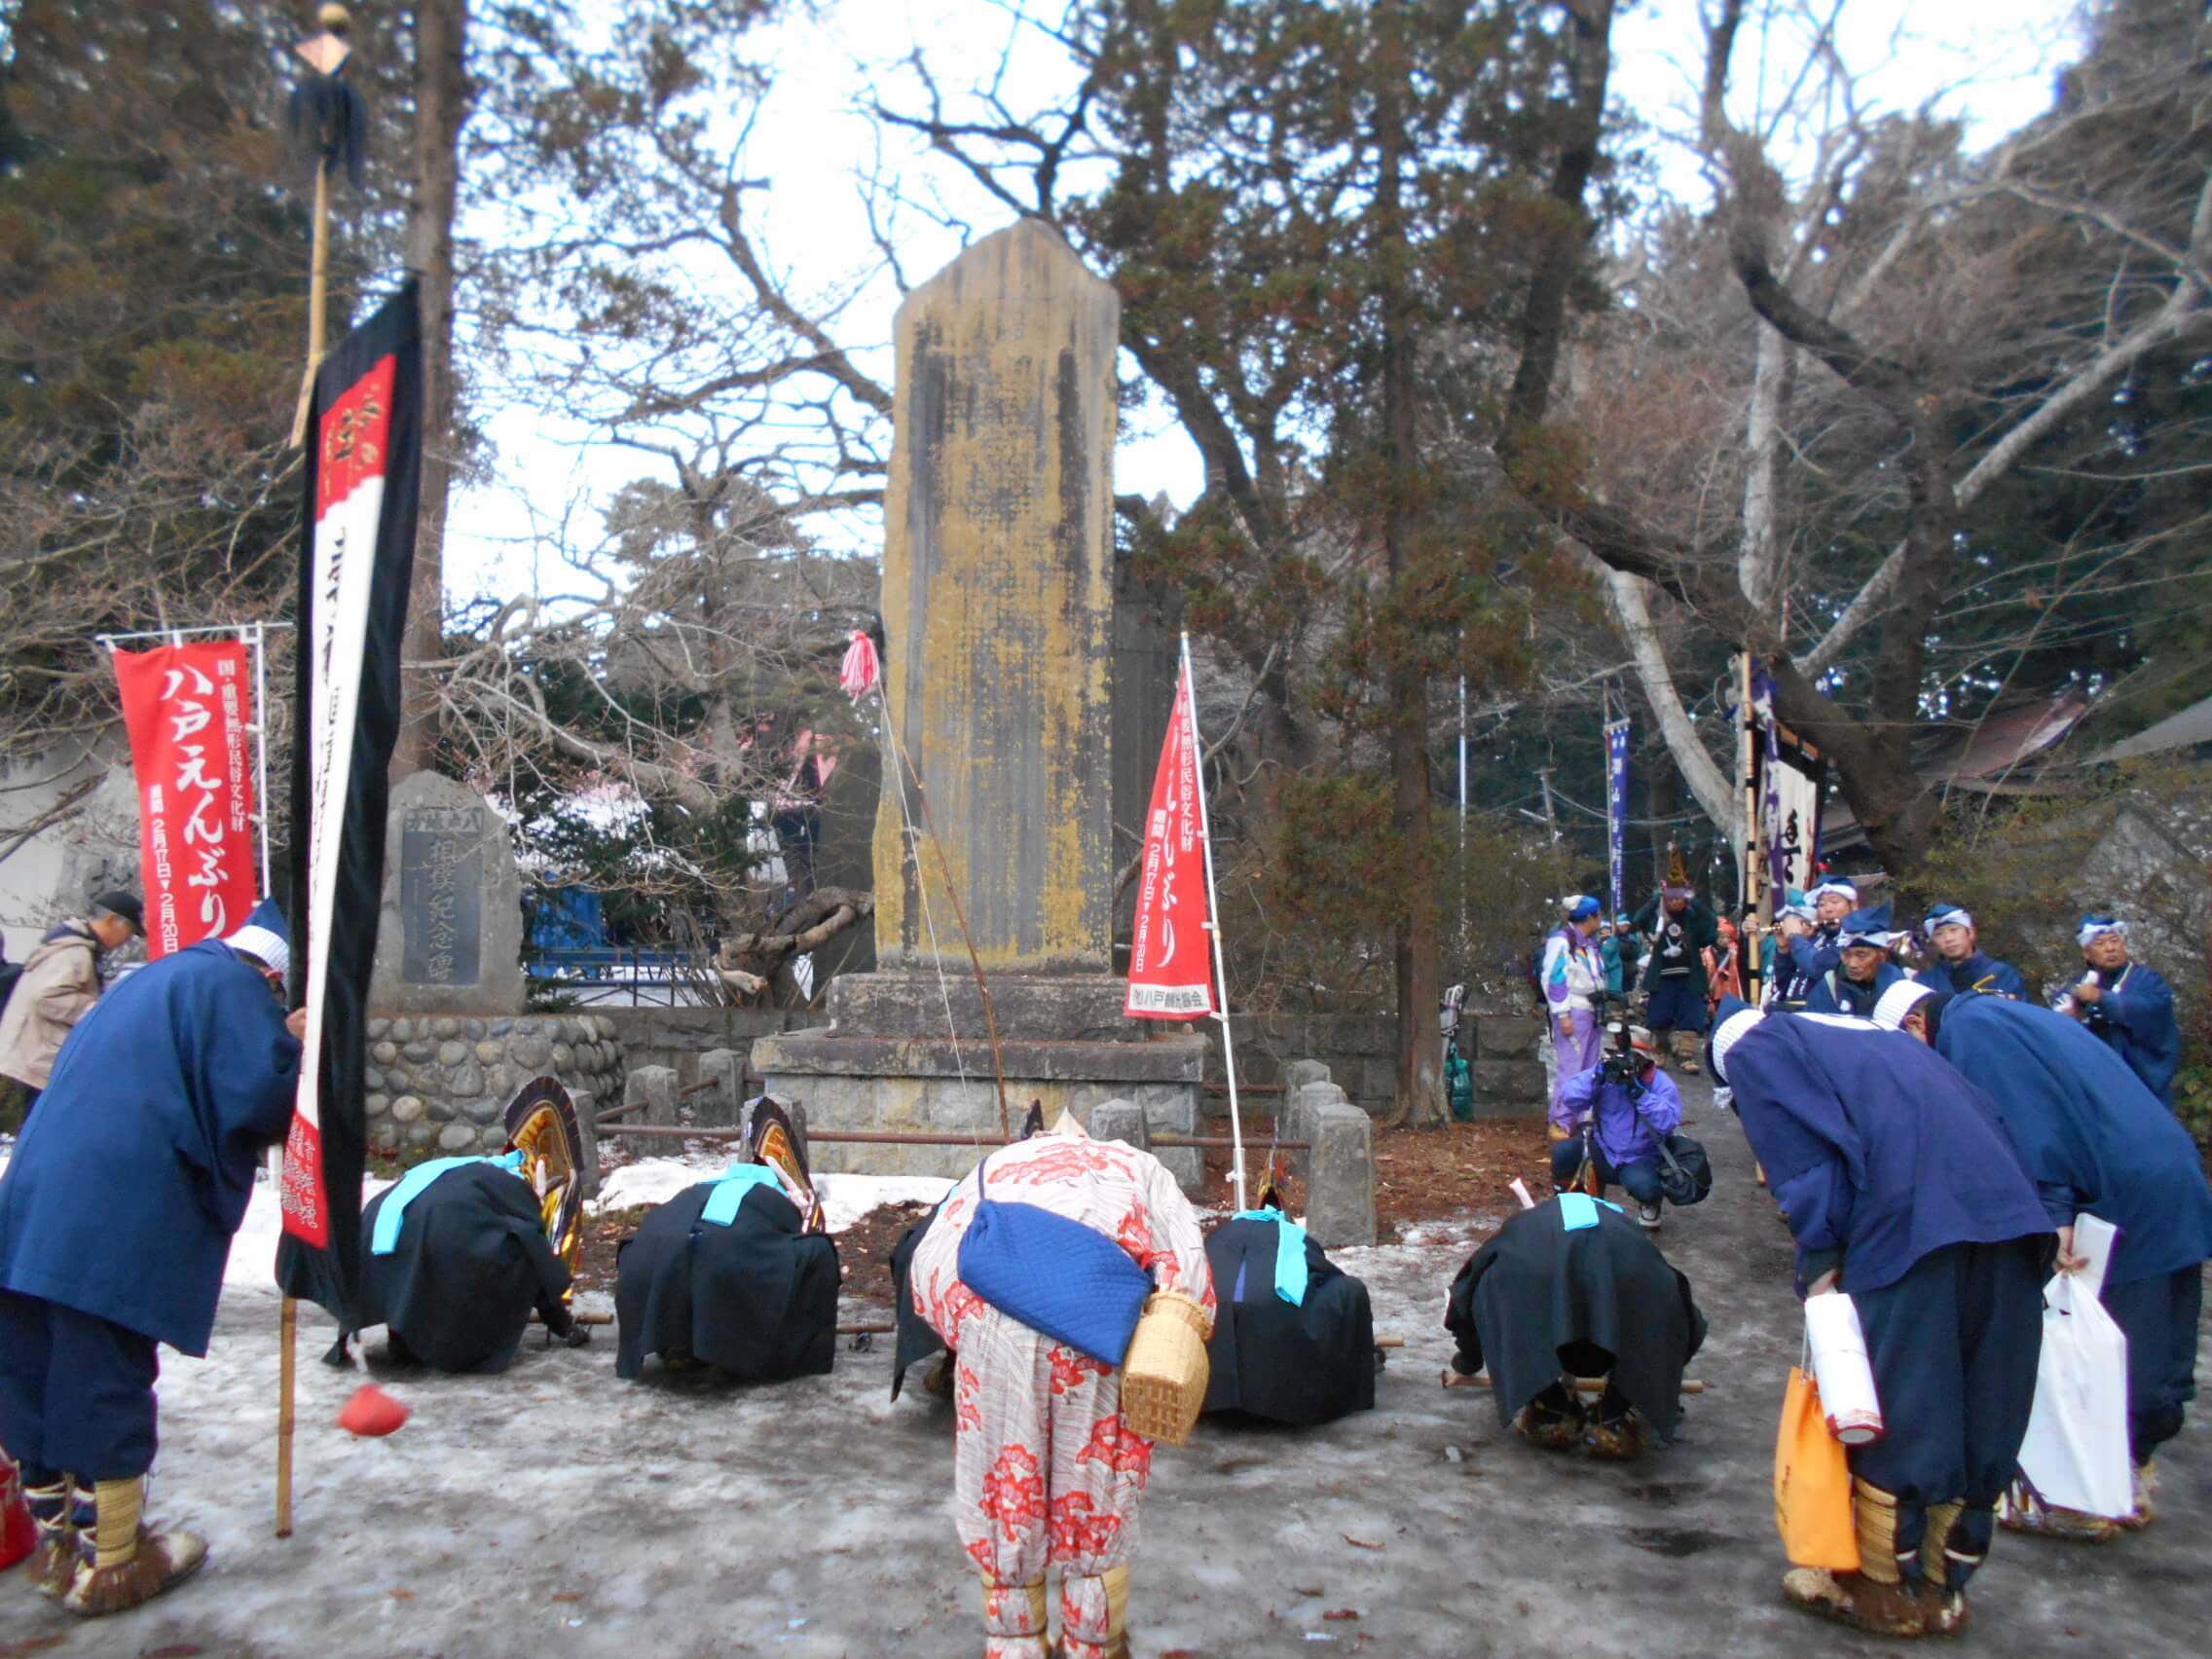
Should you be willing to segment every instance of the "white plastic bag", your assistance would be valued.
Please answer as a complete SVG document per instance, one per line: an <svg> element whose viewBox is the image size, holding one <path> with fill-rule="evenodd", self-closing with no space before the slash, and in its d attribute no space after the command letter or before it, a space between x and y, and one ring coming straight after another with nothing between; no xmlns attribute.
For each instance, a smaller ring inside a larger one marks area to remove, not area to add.
<svg viewBox="0 0 2212 1659"><path fill-rule="evenodd" d="M2094 1265L2086 1272L2055 1275L2046 1287L2042 1348L2033 1412L2020 1455L2021 1472L2046 1503L2104 1517L2125 1517L2134 1511L2129 1437L2126 1337L2097 1299L2111 1228L2089 1216L2077 1221L2077 1253L2088 1255ZM2083 1236L2084 1225L2103 1233L2094 1245Z"/></svg>

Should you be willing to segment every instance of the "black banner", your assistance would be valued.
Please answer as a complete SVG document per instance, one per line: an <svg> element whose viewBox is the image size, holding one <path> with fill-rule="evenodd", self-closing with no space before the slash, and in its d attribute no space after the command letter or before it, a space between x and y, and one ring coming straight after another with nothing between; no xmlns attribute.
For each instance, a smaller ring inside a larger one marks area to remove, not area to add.
<svg viewBox="0 0 2212 1659"><path fill-rule="evenodd" d="M316 377L310 415L299 606L300 665L292 777L291 878L301 915L295 922L295 996L310 1012L298 1104L285 1151L277 1279L287 1294L315 1302L350 1326L359 1280L360 1192L365 1161L366 1006L376 946L384 866L388 766L401 716L401 645L408 608L417 527L423 417L418 292L411 280L328 353Z"/></svg>

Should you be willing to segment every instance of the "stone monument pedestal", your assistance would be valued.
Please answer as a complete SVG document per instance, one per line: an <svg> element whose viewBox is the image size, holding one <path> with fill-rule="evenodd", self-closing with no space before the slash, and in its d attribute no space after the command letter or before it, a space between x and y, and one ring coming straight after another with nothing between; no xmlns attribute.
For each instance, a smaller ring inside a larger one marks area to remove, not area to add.
<svg viewBox="0 0 2212 1659"><path fill-rule="evenodd" d="M769 1094L804 1105L811 1132L845 1129L975 1136L973 1145L924 1146L810 1142L811 1163L817 1170L960 1176L1001 1133L992 1051L973 978L954 978L949 968L941 984L935 973L907 971L839 977L829 990L830 1027L757 1038L752 1060ZM1016 1133L1032 1100L1042 1100L1049 1123L1067 1111L1087 1124L1093 1107L1117 1098L1139 1107L1151 1132L1197 1133L1205 1042L1198 1035L1159 1034L1122 1016L1124 984L1113 976L992 976L991 987L1006 1071L1009 1117ZM1199 1153L1166 1148L1160 1155L1186 1190L1196 1191L1203 1176Z"/></svg>

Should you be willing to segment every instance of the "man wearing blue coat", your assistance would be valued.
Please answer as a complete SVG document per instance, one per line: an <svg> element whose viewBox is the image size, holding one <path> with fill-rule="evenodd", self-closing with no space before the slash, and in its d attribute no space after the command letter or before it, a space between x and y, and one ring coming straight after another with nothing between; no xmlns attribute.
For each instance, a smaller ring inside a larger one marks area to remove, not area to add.
<svg viewBox="0 0 2212 1659"><path fill-rule="evenodd" d="M1854 911L1840 923L1836 939L1837 961L1811 977L1804 1011L1869 1018L1882 993L1907 976L1890 960L1889 951L1899 936L1892 930L1890 905ZM1796 940L1792 958L1801 965L1811 957Z"/></svg>
<svg viewBox="0 0 2212 1659"><path fill-rule="evenodd" d="M2127 1526L2149 1525L2155 1449L2180 1431L2186 1403L2194 1398L2203 1263L2212 1253L2212 1197L2195 1145L2174 1116L2145 1088L2120 1056L2073 1020L2043 1008L1987 997L1951 997L1912 984L1887 994L1877 1020L1927 1041L1991 1099L2028 1171L2060 1240L2059 1267L2073 1265L2073 1226L2078 1215L2092 1214L2120 1229L2100 1297L2127 1338L2130 1449L2136 1467L2136 1509ZM2089 1538L2109 1538L2117 1528L2111 1520L2050 1509L2021 1493L2011 1507L2023 1529Z"/></svg>
<svg viewBox="0 0 2212 1659"><path fill-rule="evenodd" d="M197 1357L206 1352L232 1237L243 1219L263 1151L283 1138L294 1106L304 1015L285 1016L273 980L290 960L281 915L266 901L240 930L160 959L122 980L73 1030L0 1184L0 1443L20 1461L42 1545L34 1564L41 1590L81 1615L123 1611L169 1589L203 1564L205 1543L186 1531L153 1532L142 1528L143 1481L156 1454L157 1343Z"/></svg>
<svg viewBox="0 0 2212 1659"><path fill-rule="evenodd" d="M2130 962L2127 923L2120 918L2091 914L2083 916L2077 936L2086 965L2083 977L2059 995L2058 1010L2078 1019L2118 1052L2152 1092L2170 1109L2182 1045L2171 986L2151 968Z"/></svg>
<svg viewBox="0 0 2212 1659"><path fill-rule="evenodd" d="M1857 1573L1799 1567L1784 1576L1785 1595L1803 1609L1875 1633L1907 1638L1958 1632L1967 1620L1966 1587L1993 1539L1996 1504L2013 1478L2032 1408L2041 1340L2041 1290L2052 1228L1987 1098L1940 1057L1914 1040L1853 1018L1816 1014L1761 1015L1731 998L1717 1020L1712 1055L1796 1242L1800 1292L1846 1291L1857 1306L1886 1428L1880 1440L1849 1450L1862 1566Z"/></svg>
<svg viewBox="0 0 2212 1659"><path fill-rule="evenodd" d="M1972 914L1959 905L1939 903L1930 911L1923 924L1937 960L1917 975L1919 981L1956 993L1992 995L2025 1000L2028 986L2016 966L1995 958L1979 947L1976 925Z"/></svg>

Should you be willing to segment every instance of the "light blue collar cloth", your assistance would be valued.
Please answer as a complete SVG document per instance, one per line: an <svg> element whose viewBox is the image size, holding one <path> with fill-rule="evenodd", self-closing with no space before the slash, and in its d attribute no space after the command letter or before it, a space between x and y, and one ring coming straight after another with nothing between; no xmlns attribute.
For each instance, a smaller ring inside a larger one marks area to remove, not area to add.
<svg viewBox="0 0 2212 1659"><path fill-rule="evenodd" d="M1564 1231L1573 1231L1595 1227L1600 1223L1596 1205L1601 1203L1617 1214L1625 1213L1620 1205L1607 1200L1596 1199L1584 1193L1568 1193L1560 1195L1558 1199Z"/></svg>
<svg viewBox="0 0 2212 1659"><path fill-rule="evenodd" d="M761 1163L736 1163L716 1182L701 1215L702 1222L726 1227L731 1225L745 1197L754 1187L766 1186L781 1192L782 1185L773 1168Z"/></svg>
<svg viewBox="0 0 2212 1659"><path fill-rule="evenodd" d="M1302 1306L1309 1284L1309 1272L1306 1251L1306 1230L1291 1221L1280 1211L1269 1207L1236 1212L1232 1220L1273 1222L1278 1227L1274 1282L1275 1295L1293 1306Z"/></svg>
<svg viewBox="0 0 2212 1659"><path fill-rule="evenodd" d="M442 1175L464 1165L490 1162L519 1177L522 1169L523 1155L519 1150L493 1160L479 1157L453 1157L428 1161L408 1171L390 1192L380 1208L370 1246L372 1255L387 1256L395 1252L407 1206Z"/></svg>

